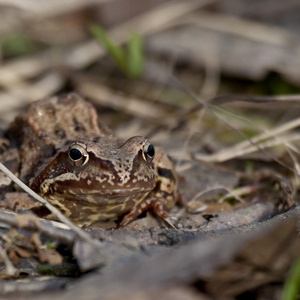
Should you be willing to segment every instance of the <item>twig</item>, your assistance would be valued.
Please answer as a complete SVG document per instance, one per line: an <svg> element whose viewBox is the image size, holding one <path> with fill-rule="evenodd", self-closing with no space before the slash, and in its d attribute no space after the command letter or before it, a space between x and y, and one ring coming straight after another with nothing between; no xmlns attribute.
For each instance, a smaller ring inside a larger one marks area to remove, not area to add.
<svg viewBox="0 0 300 300"><path fill-rule="evenodd" d="M67 226L63 224L53 221L46 220L36 217L39 221L39 225L35 222L27 222L22 228L32 231L39 231L46 237L57 240L64 243L64 244L71 245L73 244L76 236L73 231L71 231L69 227L65 228L62 228L62 225ZM13 212L4 211L0 210L0 223L7 224L14 227L18 227L20 223L16 220L21 217L25 214L17 214Z"/></svg>
<svg viewBox="0 0 300 300"><path fill-rule="evenodd" d="M213 109L217 109L222 110L222 108L210 104L215 102L213 101L219 97L213 99L206 103L196 95L189 88L185 86L173 75L173 80L185 91L199 103L192 108L185 112L185 117L190 113L200 109L206 109L209 111L227 126L233 130L239 133L248 142L241 142L244 143L251 144L254 148L249 149L247 153L253 152L256 150L261 151L276 162L281 165L288 169L297 175L300 175L292 168L273 156L258 145L253 142L244 133L237 129L232 126L231 123L217 115ZM232 153L234 149L230 148L223 151L209 155L201 154L197 154L193 157L200 160L209 161L213 161L220 162L237 157ZM270 101L274 98L272 96L268 97L254 96L244 96L243 98L247 99L247 101L255 101L255 99ZM274 97L276 99L279 101L283 101L286 99L292 99L295 101L300 100L300 94L288 96L284 95L278 97ZM299 139L298 137L295 137L284 140L282 138L279 142L277 136L273 136L278 141L274 143L273 142L273 146L279 144L293 141ZM298 125L299 120L297 119L290 122L285 129L289 128L293 128ZM233 96L225 96L221 98L227 98L226 102L233 101L232 99L236 96L232 95ZM232 113L230 114L238 118L243 118L249 122L253 122L252 121ZM283 131L282 126L279 131L279 133ZM245 152L240 152L239 156L244 154L241 154ZM269 147L269 145L264 145L264 147ZM223 111L228 112L227 110L223 109Z"/></svg>
<svg viewBox="0 0 300 300"><path fill-rule="evenodd" d="M77 90L80 94L93 100L102 105L119 110L125 111L130 114L144 118L158 119L162 121L162 123L166 123L168 120L166 117L167 112L161 107L163 106L147 101L142 101L141 99L131 96L121 95L113 90L107 87L89 82L83 83L77 83Z"/></svg>
<svg viewBox="0 0 300 300"><path fill-rule="evenodd" d="M122 24L121 24L110 31L110 35L118 41L123 42L127 39L128 33L135 29L139 34L145 36L161 30L171 25L173 26L172 22L177 19L202 7L213 3L216 0L191 0L189 1L183 1L167 2L157 6L153 9L139 15Z"/></svg>
<svg viewBox="0 0 300 300"><path fill-rule="evenodd" d="M94 245L99 246L101 245L99 241L94 240L91 236L79 228L68 219L59 211L53 206L50 204L43 198L34 192L19 179L13 174L1 163L0 164L0 170L3 172L20 187L26 192L38 201L43 204L63 223L69 226L74 232L78 237L85 241Z"/></svg>
<svg viewBox="0 0 300 300"><path fill-rule="evenodd" d="M218 202L220 203L224 202L227 198L233 197L237 199L241 202L245 202L244 201L241 197L242 196L250 194L259 190L262 186L261 184L256 184L258 185L252 185L247 186L239 187L230 191L219 199Z"/></svg>
<svg viewBox="0 0 300 300"><path fill-rule="evenodd" d="M201 49L203 53L199 53L200 56L202 54L204 62L204 68L205 72L204 77L204 82L200 92L201 97L205 99L210 99L216 96L219 88L220 82L220 65L219 56L217 52L218 47L216 41L212 37L208 35L206 39L206 46Z"/></svg>
<svg viewBox="0 0 300 300"><path fill-rule="evenodd" d="M219 87L220 79L220 66L218 58L215 51L215 47L213 47L214 43L213 43L212 39L209 39L210 43L210 51L203 51L204 63L205 69L204 82L202 87L200 93L201 98L210 98L215 96ZM204 110L199 110L201 111L197 111L198 116L197 117L197 121L193 123L193 124L189 129L189 131L182 148L182 152L186 152L191 141L201 124L204 114ZM176 169L183 162L179 160L176 165ZM171 74L173 79L174 75L175 74ZM203 50L207 48L204 47Z"/></svg>
<svg viewBox="0 0 300 300"><path fill-rule="evenodd" d="M229 196L227 195L230 195L235 198L239 200L240 202L244 202L242 198L240 198L240 194L236 193L235 193L226 187L222 185L218 186L217 185L215 186L209 187L199 192L190 200L188 201L189 205L196 201L199 198L205 194L212 191L220 189L225 190L227 193L225 198Z"/></svg>
<svg viewBox="0 0 300 300"><path fill-rule="evenodd" d="M260 142L269 138L277 138L279 135L284 133L292 129L297 128L300 124L300 118L285 123L279 126L272 129L267 130L263 130L266 131L252 138L242 142L238 143L234 146L234 150L238 150L243 149L247 147L251 144L259 143ZM252 123L252 121L243 117L237 116L240 118ZM234 115L226 110L227 113L229 113L234 116L236 115Z"/></svg>
<svg viewBox="0 0 300 300"><path fill-rule="evenodd" d="M291 142L293 141L300 140L300 134L291 134L280 138L279 140L269 140L265 142L259 144L255 144L250 146L249 147L237 150L234 145L233 147L230 147L210 155L200 154L196 154L195 157L196 159L208 162L223 162L227 160L242 156L243 155L252 153L261 150Z"/></svg>
<svg viewBox="0 0 300 300"><path fill-rule="evenodd" d="M69 13L86 7L95 4L99 4L103 2L114 1L117 0L84 0L86 1L78 0L64 0L63 2L58 0L52 0L51 2L47 1L39 1L38 6L35 1L29 0L0 0L0 5L8 5L25 11L26 14L28 14L28 18L49 18L54 16L56 17L62 14Z"/></svg>
<svg viewBox="0 0 300 300"><path fill-rule="evenodd" d="M287 143L299 139L298 134L291 134L287 136L283 137L278 136L286 132L299 126L300 124L300 118L296 119L269 130L264 130L264 132L249 139L247 138L245 141L238 143L231 147L220 151L211 155L196 155L199 160L201 156L206 161L214 161L215 159L220 162L223 161L254 152L260 150L271 147L281 144ZM224 111L234 116L236 115L229 112L219 107L213 106L213 108ZM260 142L272 138L275 140L273 141L267 141L261 144ZM237 116L237 117L242 118L247 121L252 123L252 121L243 117ZM276 98L287 99L284 95ZM269 102L273 97L267 97ZM256 97L261 99L265 97ZM248 99L254 99L249 97ZM295 95L294 100L297 96ZM206 158L203 157L206 156Z"/></svg>
<svg viewBox="0 0 300 300"><path fill-rule="evenodd" d="M0 79L0 83L8 85L8 84L12 84L26 78L36 76L44 71L54 65L53 55L53 51L46 51L39 54L35 54L29 57L25 57L19 58L7 63L1 65Z"/></svg>
<svg viewBox="0 0 300 300"><path fill-rule="evenodd" d="M298 155L300 154L299 151L293 144L289 143L285 143L286 147L286 149L292 160L294 164L294 167L297 173L300 174L300 165L297 156ZM298 187L299 187L300 183L300 179L299 176L294 176L294 185ZM296 153L297 155L294 154Z"/></svg>
<svg viewBox="0 0 300 300"><path fill-rule="evenodd" d="M279 46L284 46L291 45L296 51L298 48L298 44L294 42L297 40L297 36L292 34L286 30L279 27L268 25L254 21L249 20L223 14L202 12L190 16L187 20L183 20L183 23L191 23L194 25L209 29L227 33L236 35L252 40Z"/></svg>
<svg viewBox="0 0 300 300"><path fill-rule="evenodd" d="M3 260L6 268L6 274L10 276L15 276L17 272L16 268L14 267L12 263L8 257L6 252L2 247L0 244L0 256Z"/></svg>
<svg viewBox="0 0 300 300"><path fill-rule="evenodd" d="M209 102L210 105L218 105L226 103L234 102L238 101L247 102L257 103L284 102L299 102L300 100L300 94L285 95L275 96L271 96L245 95L241 95L235 94L237 95L229 95L219 96L211 99Z"/></svg>
<svg viewBox="0 0 300 300"><path fill-rule="evenodd" d="M14 96L17 102L19 98L25 99L28 101L34 101L38 99L41 99L54 93L58 91L63 85L65 80L61 74L57 72L48 72L46 75L40 78L36 82L32 83L27 83L26 81L22 81L6 84L2 82L2 86ZM1 110L2 114L6 109L5 110Z"/></svg>

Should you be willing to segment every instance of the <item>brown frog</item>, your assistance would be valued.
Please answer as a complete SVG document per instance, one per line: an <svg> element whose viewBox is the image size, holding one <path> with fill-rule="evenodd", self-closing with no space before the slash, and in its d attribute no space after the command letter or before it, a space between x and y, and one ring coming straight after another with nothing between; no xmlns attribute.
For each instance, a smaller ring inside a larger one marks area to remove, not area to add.
<svg viewBox="0 0 300 300"><path fill-rule="evenodd" d="M75 94L68 94L60 97L54 97L32 103L15 121L8 129L8 133L18 143L20 163L19 176L26 183L30 185L33 190L40 194L72 220L80 226L86 226L95 225L110 221L120 220L119 225L125 226L146 210L151 209L162 218L168 217L166 211L173 207L178 198L177 179L173 165L165 153L159 149L155 150L152 144L144 137L136 136L124 141L113 136L112 132L98 121L98 117L94 108Z"/></svg>

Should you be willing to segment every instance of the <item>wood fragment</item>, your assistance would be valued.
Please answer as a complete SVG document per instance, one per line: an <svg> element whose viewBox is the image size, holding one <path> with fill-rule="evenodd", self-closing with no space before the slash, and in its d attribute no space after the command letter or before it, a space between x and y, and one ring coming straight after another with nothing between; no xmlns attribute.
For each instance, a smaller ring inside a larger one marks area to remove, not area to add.
<svg viewBox="0 0 300 300"><path fill-rule="evenodd" d="M91 276L85 278L72 288L60 293L63 298L81 299L89 293L89 297L96 297L101 293L101 299L119 298L124 296L132 298L137 297L143 290L147 291L151 288L161 288L166 291L171 285L181 285L188 286L198 281L208 283L209 292L225 300L225 295L231 299L249 287L253 289L260 286L261 282L268 283L283 281L293 260L299 255L300 247L300 241L297 237L297 222L290 212L285 215L272 220L266 224L261 223L249 227L241 228L229 236L224 232L217 238L212 239L211 234L207 240L200 239L186 245L182 245L174 249L163 249L149 257L140 258L130 265L125 263L116 265L108 272ZM257 267L257 262L264 257L268 257L270 253L268 260L273 262L264 269ZM241 256L245 263L238 268L239 272L231 272L230 267L239 263ZM256 281L245 272L249 266L252 275L261 274ZM223 270L229 270L226 277L221 275ZM51 299L52 295L45 295L44 300ZM299 218L299 209L293 213ZM218 288L215 283L216 277L218 281ZM38 298L32 296L33 300ZM276 273L271 272L276 269Z"/></svg>
<svg viewBox="0 0 300 300"><path fill-rule="evenodd" d="M17 270L15 268L7 255L6 251L2 248L1 243L0 246L0 256L3 261L5 265L6 270L6 274L9 276L14 276L17 272Z"/></svg>
<svg viewBox="0 0 300 300"><path fill-rule="evenodd" d="M24 224L22 224L23 228L32 231L38 231L44 236L52 239L57 240L67 245L73 245L74 241L75 241L76 237L75 233L71 231L69 227L63 228L62 227L63 224L57 222L44 220L39 218L39 224L37 228L36 222L27 222ZM22 214L17 214L12 212L4 211L0 210L0 220L1 228L3 224L7 224L10 226L18 228L20 224L18 220L25 216Z"/></svg>
<svg viewBox="0 0 300 300"><path fill-rule="evenodd" d="M148 101L141 101L143 100L132 96L121 95L109 88L102 85L90 83L86 82L87 83L78 84L77 87L79 93L85 97L92 99L95 103L118 110L126 111L129 114L143 118L158 119L162 121L166 119L167 112L163 110L162 106L158 104L152 103Z"/></svg>

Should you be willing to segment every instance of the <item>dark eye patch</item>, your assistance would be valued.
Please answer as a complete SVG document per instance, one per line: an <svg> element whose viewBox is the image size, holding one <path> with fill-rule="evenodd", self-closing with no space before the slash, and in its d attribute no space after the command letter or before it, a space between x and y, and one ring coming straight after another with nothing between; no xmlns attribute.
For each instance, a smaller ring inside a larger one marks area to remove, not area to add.
<svg viewBox="0 0 300 300"><path fill-rule="evenodd" d="M164 168L157 168L158 175L162 177L164 177L170 179L174 177L172 171L168 169Z"/></svg>

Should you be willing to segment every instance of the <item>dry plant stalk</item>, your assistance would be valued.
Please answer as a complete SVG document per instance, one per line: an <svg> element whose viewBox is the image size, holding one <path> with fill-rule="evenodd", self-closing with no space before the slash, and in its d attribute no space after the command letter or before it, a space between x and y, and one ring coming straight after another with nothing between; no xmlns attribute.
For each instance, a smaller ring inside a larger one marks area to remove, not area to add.
<svg viewBox="0 0 300 300"><path fill-rule="evenodd" d="M6 270L6 274L10 276L15 276L17 272L16 268L14 267L7 254L5 250L0 246L0 256L2 259L5 265Z"/></svg>
<svg viewBox="0 0 300 300"><path fill-rule="evenodd" d="M43 198L34 192L12 173L1 163L0 164L0 170L6 174L9 178L27 193L35 199L41 203L47 208L63 223L69 226L79 238L86 242L90 243L92 245L97 246L101 246L100 242L96 240L95 240L88 234L81 229L79 228L67 218L59 211L53 206L49 203Z"/></svg>
<svg viewBox="0 0 300 300"><path fill-rule="evenodd" d="M79 94L91 99L102 105L118 110L126 111L129 114L143 118L158 119L164 123L168 122L165 117L167 113L162 106L147 102L140 99L136 97L131 96L121 95L111 89L100 84L96 84L89 82L82 83L78 83L78 87L77 90Z"/></svg>
<svg viewBox="0 0 300 300"><path fill-rule="evenodd" d="M223 162L241 156L259 151L262 151L276 161L283 165L284 164L280 162L269 153L265 151L265 149L280 145L284 145L286 149L290 149L297 153L299 151L295 151L292 142L300 140L300 134L291 132L290 131L300 126L300 118L292 120L271 129L260 128L263 132L251 138L247 138L243 133L233 127L230 123L215 112L216 109L221 110L236 118L242 119L253 124L251 120L237 115L215 105L239 100L244 101L263 103L263 102L298 101L300 100L300 95L296 95L268 96L247 96L233 95L218 97L210 100L209 104L207 105L198 100L202 105L205 108L209 110L220 120L228 126L242 135L245 139L245 140L225 149L223 149L215 153L207 155L199 153L195 155L196 159L208 162ZM295 170L285 165L284 166L295 172ZM294 164L297 165L297 164L294 160Z"/></svg>
<svg viewBox="0 0 300 300"><path fill-rule="evenodd" d="M261 22L248 20L244 18L217 13L205 12L201 12L196 15L191 15L187 20L183 20L183 24L184 23L192 24L201 27L217 31L231 34L243 37L252 40L278 46L286 46L287 44L293 46L295 50L299 49L296 41L297 37L290 32L286 30L279 27L267 25Z"/></svg>

